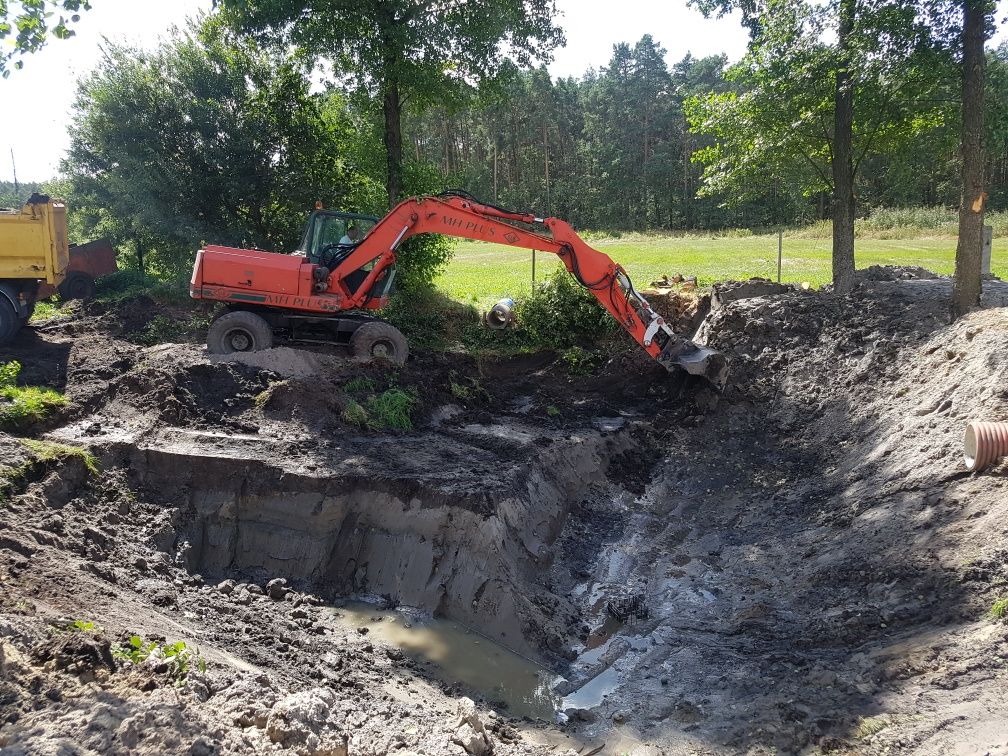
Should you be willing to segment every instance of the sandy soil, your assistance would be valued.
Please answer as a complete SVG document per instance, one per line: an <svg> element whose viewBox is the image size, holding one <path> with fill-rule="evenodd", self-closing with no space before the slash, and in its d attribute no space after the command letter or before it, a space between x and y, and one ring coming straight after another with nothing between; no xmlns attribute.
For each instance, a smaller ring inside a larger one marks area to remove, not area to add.
<svg viewBox="0 0 1008 756"><path fill-rule="evenodd" d="M422 352L398 373L323 350L276 349L238 361L212 360L198 344L138 345L131 340L157 306L138 302L145 315L90 311L25 332L3 358L24 362L22 380L65 388L72 405L56 423L31 435L92 448L102 470L94 476L79 457L39 462L16 438L0 435L3 467L18 472L0 532L0 753L300 753L335 754L634 753L1008 753L1008 707L1003 698L1008 625L986 615L995 600L1008 595L1008 463L972 476L962 466L960 438L968 419L1008 419L1008 285L991 282L983 310L948 325L948 282L918 270L873 269L850 297L760 285L719 287L698 336L731 357L732 378L721 396L693 379L666 374L633 349L619 351L591 376L573 376L549 353L496 361ZM398 650L339 626L323 604L360 592L451 617L544 664L564 678L557 690L567 696L555 724L519 720L479 692L446 685ZM412 390L419 398L412 432L362 431L342 419L347 403L365 399L350 379ZM158 643L182 641L197 654L183 676L168 657L133 663L116 653L134 634Z"/></svg>

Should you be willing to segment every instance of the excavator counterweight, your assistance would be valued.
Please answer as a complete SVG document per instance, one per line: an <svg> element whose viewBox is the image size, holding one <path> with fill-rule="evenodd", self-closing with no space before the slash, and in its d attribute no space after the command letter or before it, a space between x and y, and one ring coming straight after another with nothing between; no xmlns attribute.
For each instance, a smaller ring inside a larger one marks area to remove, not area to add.
<svg viewBox="0 0 1008 756"><path fill-rule="evenodd" d="M409 348L399 331L367 314L386 305L393 286L397 251L410 236L429 232L556 254L570 273L658 363L670 370L678 368L705 379L721 390L728 377L726 357L675 332L635 289L625 270L608 256L585 243L568 223L556 218L541 218L481 203L461 191L411 198L400 202L383 218L322 212L313 215L300 250L292 256L209 245L197 253L190 291L192 298L222 301L232 310L211 324L207 345L214 352L249 351L270 347L274 334L281 331L294 338L305 329L322 326L338 341L348 342L356 354L403 361ZM361 239L360 229L370 225Z"/></svg>

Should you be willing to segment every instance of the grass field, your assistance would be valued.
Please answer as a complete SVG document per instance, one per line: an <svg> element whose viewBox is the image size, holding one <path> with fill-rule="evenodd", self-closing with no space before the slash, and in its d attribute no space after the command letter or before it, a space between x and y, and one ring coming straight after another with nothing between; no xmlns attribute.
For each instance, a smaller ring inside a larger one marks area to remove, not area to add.
<svg viewBox="0 0 1008 756"><path fill-rule="evenodd" d="M759 276L776 279L777 235L706 237L698 236L664 237L636 234L622 237L597 239L589 242L625 267L639 289L665 274L697 275L701 285L728 278L738 279ZM505 246L468 241L459 243L452 261L437 282L440 289L454 299L482 304L506 296L519 296L529 293L531 285L531 252ZM857 268L878 264L920 265L937 273L949 274L953 271L956 239L950 236L910 239L859 238L855 243ZM830 238L785 238L783 242L782 280L786 282L807 282L817 287L830 281ZM994 238L992 272L1008 279L1008 239ZM536 253L536 277L539 281L560 263L552 254Z"/></svg>

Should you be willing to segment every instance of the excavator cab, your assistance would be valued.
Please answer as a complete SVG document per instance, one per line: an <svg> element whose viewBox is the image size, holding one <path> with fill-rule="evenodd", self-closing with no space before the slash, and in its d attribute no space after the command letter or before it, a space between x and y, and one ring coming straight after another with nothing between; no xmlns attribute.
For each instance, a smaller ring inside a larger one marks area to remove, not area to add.
<svg viewBox="0 0 1008 756"><path fill-rule="evenodd" d="M308 219L297 254L305 256L310 262L323 265L332 269L363 240L380 219L369 215L322 210L315 210Z"/></svg>

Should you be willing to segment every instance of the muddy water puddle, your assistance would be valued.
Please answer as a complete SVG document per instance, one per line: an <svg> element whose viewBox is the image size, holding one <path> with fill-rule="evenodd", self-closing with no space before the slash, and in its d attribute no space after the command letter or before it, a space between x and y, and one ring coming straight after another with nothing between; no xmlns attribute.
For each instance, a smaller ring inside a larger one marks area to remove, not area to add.
<svg viewBox="0 0 1008 756"><path fill-rule="evenodd" d="M455 622L403 609L385 610L363 602L353 602L332 608L340 624L350 629L367 628L370 637L399 648L417 661L428 663L434 676L449 684L458 684L479 692L493 705L499 705L503 713L509 716L554 721L563 699L551 690L560 678L534 662L506 648Z"/></svg>

